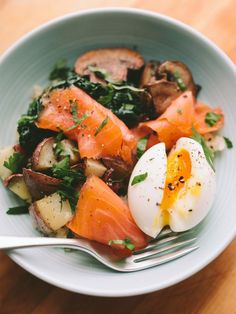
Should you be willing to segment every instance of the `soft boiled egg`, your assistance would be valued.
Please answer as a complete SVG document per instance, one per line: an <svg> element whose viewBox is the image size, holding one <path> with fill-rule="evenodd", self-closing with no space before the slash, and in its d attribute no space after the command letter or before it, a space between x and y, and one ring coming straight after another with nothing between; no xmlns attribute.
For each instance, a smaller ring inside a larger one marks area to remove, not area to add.
<svg viewBox="0 0 236 314"><path fill-rule="evenodd" d="M128 193L128 202L133 218L141 230L148 235L152 237L156 237L164 226L169 226L173 231L178 232L184 231L192 228L202 221L208 213L212 205L216 188L215 172L211 167L206 159L202 146L193 139L183 137L178 140L176 144L167 157L164 143L160 143L153 146L144 153L137 163L132 173L129 184Z"/></svg>

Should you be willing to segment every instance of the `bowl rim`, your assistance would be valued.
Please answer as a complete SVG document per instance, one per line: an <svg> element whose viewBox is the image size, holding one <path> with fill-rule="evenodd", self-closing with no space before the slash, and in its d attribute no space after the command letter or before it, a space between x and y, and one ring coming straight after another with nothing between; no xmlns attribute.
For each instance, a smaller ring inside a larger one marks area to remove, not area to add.
<svg viewBox="0 0 236 314"><path fill-rule="evenodd" d="M175 26L179 29L190 34L198 39L211 48L218 57L224 60L234 73L236 78L236 69L235 65L228 55L211 40L201 33L190 26L176 19L166 15L143 9L120 7L107 7L101 8L88 9L70 13L60 16L40 25L21 37L1 54L0 59L0 65L19 47L36 35L50 27L67 21L73 18L77 18L88 15L120 13L138 15L150 19L148 18L158 19L162 21ZM65 282L61 282L47 276L38 271L28 263L22 260L22 258L10 252L6 252L10 258L24 269L40 279L55 286L74 292L93 296L110 297L118 297L133 296L150 293L159 290L163 289L176 284L190 277L205 267L223 252L225 248L229 245L236 235L236 230L232 230L232 234L230 234L223 245L222 245L210 256L204 262L197 265L189 272L184 275L179 275L178 278L168 280L159 288L151 285L149 288L135 287L132 291L119 293L110 291L105 292L94 289L89 291L81 288L73 288Z"/></svg>

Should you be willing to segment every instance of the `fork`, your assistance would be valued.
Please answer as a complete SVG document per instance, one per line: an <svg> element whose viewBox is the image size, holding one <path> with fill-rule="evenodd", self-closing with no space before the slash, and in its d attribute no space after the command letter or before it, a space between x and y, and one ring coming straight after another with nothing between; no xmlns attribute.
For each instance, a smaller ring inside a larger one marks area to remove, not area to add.
<svg viewBox="0 0 236 314"><path fill-rule="evenodd" d="M151 241L149 245L143 249L132 252L134 253L128 257L118 260L116 256L111 253L111 249L107 246L95 242L82 239L51 238L37 237L26 237L4 236L0 236L0 250L6 250L23 248L44 247L57 247L70 248L87 253L106 266L114 270L121 272L133 272L149 268L166 263L183 256L197 249L199 247L194 244L196 237L189 237L192 232L175 233L167 229L160 234L157 239Z"/></svg>

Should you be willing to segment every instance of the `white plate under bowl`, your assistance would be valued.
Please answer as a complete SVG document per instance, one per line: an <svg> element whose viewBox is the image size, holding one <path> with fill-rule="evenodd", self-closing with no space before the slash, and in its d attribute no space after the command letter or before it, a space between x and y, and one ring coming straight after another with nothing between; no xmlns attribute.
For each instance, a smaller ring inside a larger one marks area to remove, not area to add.
<svg viewBox="0 0 236 314"><path fill-rule="evenodd" d="M180 60L189 65L197 82L202 85L201 98L213 106L221 105L225 113L226 121L223 133L230 138L236 145L236 87L236 72L233 64L224 53L202 35L183 24L170 18L140 10L128 9L101 9L81 12L65 16L48 23L30 33L19 41L2 56L0 63L0 143L1 147L14 142L17 119L27 108L34 84L46 85L48 74L56 61L62 58L67 58L72 65L77 56L87 50L99 47L123 46L138 49L147 59L173 59ZM197 251L177 260L161 266L138 272L124 274L112 271L104 267L86 255L78 253L66 253L59 249L33 249L21 250L9 253L10 257L29 272L46 281L62 288L85 294L100 296L128 296L146 293L164 288L174 284L190 276L198 271L219 255L235 236L236 224L236 212L235 208L236 198L235 190L236 184L236 150L232 149L217 157L216 163L217 175L217 193L213 207L207 218L201 225L198 234L198 243L200 247ZM1 185L0 190L0 235L38 236L27 216L9 216L5 214L7 208L20 202Z"/></svg>

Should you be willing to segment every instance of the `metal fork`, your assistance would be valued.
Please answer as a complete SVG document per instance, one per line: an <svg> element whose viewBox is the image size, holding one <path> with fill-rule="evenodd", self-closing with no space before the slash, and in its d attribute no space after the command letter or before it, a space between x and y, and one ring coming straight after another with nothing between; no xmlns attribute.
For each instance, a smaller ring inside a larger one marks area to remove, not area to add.
<svg viewBox="0 0 236 314"><path fill-rule="evenodd" d="M163 264L183 256L199 248L194 243L196 239L191 233L174 233L169 230L165 230L160 234L156 240L151 241L149 245L145 248L134 252L131 256L118 260L116 255L114 255L109 247L95 242L82 239L48 238L40 237L26 237L4 236L0 236L0 249L6 250L22 248L45 247L57 247L70 248L87 253L111 269L121 272L130 272L137 271L153 267L158 265Z"/></svg>

